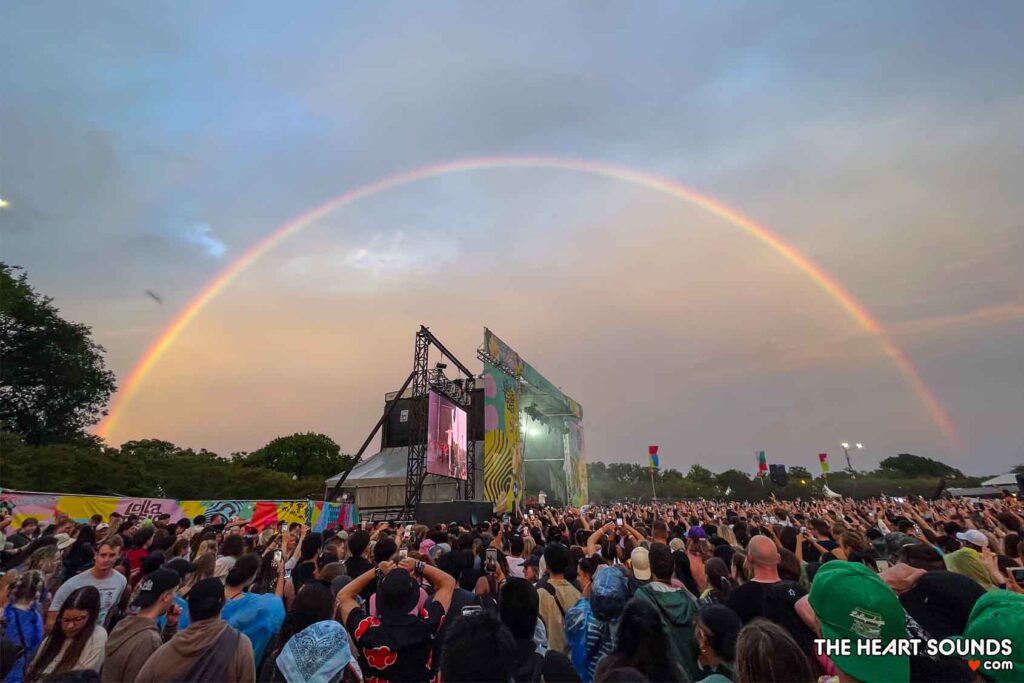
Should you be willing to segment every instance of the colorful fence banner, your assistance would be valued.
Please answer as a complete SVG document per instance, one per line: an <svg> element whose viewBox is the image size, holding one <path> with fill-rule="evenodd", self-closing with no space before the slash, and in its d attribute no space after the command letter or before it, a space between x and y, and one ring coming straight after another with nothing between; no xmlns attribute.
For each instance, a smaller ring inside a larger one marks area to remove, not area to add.
<svg viewBox="0 0 1024 683"><path fill-rule="evenodd" d="M84 522L97 513L107 520L114 511L124 516L135 515L145 518L154 518L167 513L173 522L183 518L192 518L201 514L211 520L215 514L228 519L239 517L258 529L284 522L298 522L314 527L318 524L321 531L337 523L347 527L360 523L358 511L353 503L327 503L320 501L180 500L148 498L127 498L50 494L10 491L0 493L0 499L13 508L14 526L18 527L25 518L35 517L43 524L49 523L59 510L78 522Z"/></svg>

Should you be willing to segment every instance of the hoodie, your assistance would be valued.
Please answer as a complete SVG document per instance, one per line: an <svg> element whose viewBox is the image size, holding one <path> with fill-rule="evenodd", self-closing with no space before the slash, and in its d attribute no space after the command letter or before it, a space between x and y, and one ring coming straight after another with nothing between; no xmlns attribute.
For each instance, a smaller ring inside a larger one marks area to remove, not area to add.
<svg viewBox="0 0 1024 683"><path fill-rule="evenodd" d="M697 664L697 647L695 631L695 623L698 610L697 602L686 589L673 589L667 585L659 583L652 583L637 590L635 597L648 602L656 608L661 618L662 626L671 647L673 658L683 666L690 680L698 680L700 673Z"/></svg>
<svg viewBox="0 0 1024 683"><path fill-rule="evenodd" d="M133 681L147 660L165 642L154 620L143 616L133 615L122 619L109 635L105 648L105 659L101 672L101 678L104 683L118 683L122 681ZM166 635L169 639L175 630L170 629Z"/></svg>
<svg viewBox="0 0 1024 683"><path fill-rule="evenodd" d="M179 632L171 640L164 644L151 656L137 676L136 683L154 683L179 680L184 676L200 656L231 626L218 617L193 622L187 630ZM231 657L230 673L229 680L235 683L255 683L255 665L252 646L247 636L241 633L236 650Z"/></svg>

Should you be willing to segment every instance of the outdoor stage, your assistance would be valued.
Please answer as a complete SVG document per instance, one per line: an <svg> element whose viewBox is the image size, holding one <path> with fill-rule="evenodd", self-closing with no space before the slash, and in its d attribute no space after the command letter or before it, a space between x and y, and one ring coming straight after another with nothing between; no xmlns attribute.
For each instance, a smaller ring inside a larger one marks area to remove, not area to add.
<svg viewBox="0 0 1024 683"><path fill-rule="evenodd" d="M515 351L485 327L483 343L476 351L483 371L473 373L424 326L417 334L413 370L400 390L386 394L382 416L356 456L357 463L349 472L326 479L325 499L355 501L364 519L423 520L439 516L439 521L470 520L446 516L456 513L477 517L485 507L499 514L522 509L527 498L534 499L542 489L548 497L579 506L587 502L587 484L581 406L523 360ZM381 434L378 452L362 457L379 430ZM458 375L452 380L445 375L450 364Z"/></svg>

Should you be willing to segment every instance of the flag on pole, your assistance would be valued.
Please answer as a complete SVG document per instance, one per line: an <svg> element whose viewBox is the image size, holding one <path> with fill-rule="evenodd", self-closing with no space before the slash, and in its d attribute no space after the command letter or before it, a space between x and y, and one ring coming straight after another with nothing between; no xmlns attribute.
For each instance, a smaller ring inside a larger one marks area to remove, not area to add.
<svg viewBox="0 0 1024 683"><path fill-rule="evenodd" d="M657 470L660 468L658 454L658 445L650 445L649 448L649 466L651 470Z"/></svg>
<svg viewBox="0 0 1024 683"><path fill-rule="evenodd" d="M765 477L768 470L768 466L766 460L765 452L760 450L757 454L758 470L758 477Z"/></svg>
<svg viewBox="0 0 1024 683"><path fill-rule="evenodd" d="M727 486L727 488L724 495L728 496L729 495L730 495L732 491L731 486Z"/></svg>
<svg viewBox="0 0 1024 683"><path fill-rule="evenodd" d="M819 453L819 460L823 474L826 474L830 471L827 453Z"/></svg>

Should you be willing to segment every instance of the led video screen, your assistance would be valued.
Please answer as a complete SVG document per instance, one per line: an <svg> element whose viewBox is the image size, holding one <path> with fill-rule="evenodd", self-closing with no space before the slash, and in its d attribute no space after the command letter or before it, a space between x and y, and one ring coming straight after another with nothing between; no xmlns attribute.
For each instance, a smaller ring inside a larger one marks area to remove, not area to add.
<svg viewBox="0 0 1024 683"><path fill-rule="evenodd" d="M426 470L428 474L465 480L467 476L467 412L450 400L431 390L428 397L427 456Z"/></svg>

